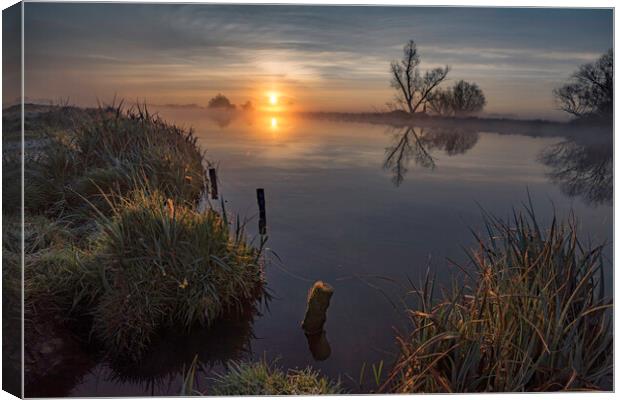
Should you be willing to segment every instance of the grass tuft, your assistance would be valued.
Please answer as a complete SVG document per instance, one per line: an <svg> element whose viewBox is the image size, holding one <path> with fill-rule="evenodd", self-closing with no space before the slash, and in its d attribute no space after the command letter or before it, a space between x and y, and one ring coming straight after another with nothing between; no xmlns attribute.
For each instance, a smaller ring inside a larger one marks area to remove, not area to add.
<svg viewBox="0 0 620 400"><path fill-rule="evenodd" d="M310 367L301 370L293 369L285 372L266 362L262 361L254 363L229 363L227 373L219 375L214 379L213 387L209 394L218 396L271 395L310 395L333 394L342 394L343 390L338 383L332 382Z"/></svg>
<svg viewBox="0 0 620 400"><path fill-rule="evenodd" d="M194 209L175 202L157 191L152 193L136 192L129 198L124 198L114 209L113 216L102 223L96 251L97 264L105 266L102 270L105 277L105 291L95 312L95 333L115 351L137 353L146 346L158 327L176 325L187 328L195 324L208 325L227 312L240 312L246 302L256 298L257 291L264 283L257 250L246 243L243 236L233 236L220 214L210 209L203 213L198 213Z"/></svg>

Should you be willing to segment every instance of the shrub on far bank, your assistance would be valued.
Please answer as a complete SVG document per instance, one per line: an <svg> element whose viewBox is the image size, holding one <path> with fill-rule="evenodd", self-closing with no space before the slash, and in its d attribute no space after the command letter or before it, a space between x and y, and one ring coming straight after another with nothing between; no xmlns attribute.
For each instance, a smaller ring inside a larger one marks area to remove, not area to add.
<svg viewBox="0 0 620 400"><path fill-rule="evenodd" d="M450 87L446 89L437 89L429 97L428 105L430 110L434 113L441 116L448 116L463 117L475 114L481 112L486 104L486 99L481 88L476 83L472 83L461 80Z"/></svg>
<svg viewBox="0 0 620 400"><path fill-rule="evenodd" d="M236 106L230 102L230 101L227 97L220 93L218 93L218 94L209 100L207 107L210 109L218 109L233 110L237 107Z"/></svg>
<svg viewBox="0 0 620 400"><path fill-rule="evenodd" d="M580 390L611 390L613 359L612 299L605 295L601 247L587 248L578 240L574 222L558 223L555 218L548 231L540 230L530 205L526 215L515 215L512 224L489 216L487 223L488 236L485 242L478 238L480 248L469 255L474 268L465 286L454 283L451 292L435 298L433 281L428 277L418 291L418 306L408 311L413 326L410 332L399 336L400 356L382 390L389 392L405 393L466 392L502 392Z"/></svg>

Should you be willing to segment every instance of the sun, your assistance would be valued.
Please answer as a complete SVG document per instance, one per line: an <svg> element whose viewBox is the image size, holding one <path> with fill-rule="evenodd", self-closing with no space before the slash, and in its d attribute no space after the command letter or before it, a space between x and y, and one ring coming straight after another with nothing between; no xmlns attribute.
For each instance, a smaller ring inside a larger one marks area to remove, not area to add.
<svg viewBox="0 0 620 400"><path fill-rule="evenodd" d="M269 103L272 105L277 105L278 103L278 98L277 94L273 93L272 93L268 95L269 97Z"/></svg>

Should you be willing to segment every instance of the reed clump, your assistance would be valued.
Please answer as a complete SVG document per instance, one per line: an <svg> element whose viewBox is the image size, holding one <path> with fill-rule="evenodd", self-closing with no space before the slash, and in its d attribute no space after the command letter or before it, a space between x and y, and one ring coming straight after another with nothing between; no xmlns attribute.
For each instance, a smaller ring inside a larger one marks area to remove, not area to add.
<svg viewBox="0 0 620 400"><path fill-rule="evenodd" d="M469 254L473 268L469 271L466 285L453 283L451 290L436 298L432 278L427 277L421 288L415 290L418 300L416 307L409 310L412 327L409 333L399 335L400 356L383 387L385 391L401 393L470 392L503 392L577 390L611 390L613 359L612 299L605 295L602 246L587 248L577 239L577 227L573 220L561 224L554 218L548 230L540 230L530 203L523 213L515 215L511 223L486 215L486 227L488 235L485 239L476 236L480 246Z"/></svg>

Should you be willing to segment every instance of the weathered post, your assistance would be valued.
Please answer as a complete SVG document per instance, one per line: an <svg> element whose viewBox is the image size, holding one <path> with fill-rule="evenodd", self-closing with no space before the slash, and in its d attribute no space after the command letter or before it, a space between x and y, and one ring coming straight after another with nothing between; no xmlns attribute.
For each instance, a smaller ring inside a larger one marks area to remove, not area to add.
<svg viewBox="0 0 620 400"><path fill-rule="evenodd" d="M263 188L257 188L257 198L259 210L259 234L264 236L267 232L266 227L266 213L265 196Z"/></svg>
<svg viewBox="0 0 620 400"><path fill-rule="evenodd" d="M311 353L313 357L316 361L323 361L327 359L331 354L331 348L328 340L326 334L325 329L319 334L310 335L306 334L308 345Z"/></svg>
<svg viewBox="0 0 620 400"><path fill-rule="evenodd" d="M316 335L321 333L326 320L326 314L334 291L331 286L321 281L316 281L309 292L307 302L307 307L304 319L302 323L302 328L307 335Z"/></svg>
<svg viewBox="0 0 620 400"><path fill-rule="evenodd" d="M211 167L208 171L209 173L209 179L211 191L211 198L214 199L218 199L218 191L217 180L216 169Z"/></svg>

